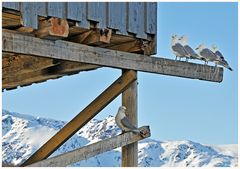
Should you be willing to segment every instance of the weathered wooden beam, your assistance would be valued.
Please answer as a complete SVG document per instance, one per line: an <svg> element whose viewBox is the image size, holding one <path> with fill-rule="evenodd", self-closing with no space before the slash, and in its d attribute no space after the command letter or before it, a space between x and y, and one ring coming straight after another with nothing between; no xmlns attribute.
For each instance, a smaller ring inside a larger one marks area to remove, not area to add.
<svg viewBox="0 0 240 169"><path fill-rule="evenodd" d="M20 14L19 13L17 14L9 12L6 12L4 9L2 12L2 27L4 28L8 28L21 26L20 18Z"/></svg>
<svg viewBox="0 0 240 169"><path fill-rule="evenodd" d="M89 158L108 151L115 149L115 148L125 146L141 140L145 138L150 137L151 133L150 132L149 126L145 126L138 129L143 130L144 130L146 134L145 134L143 138L142 136L135 134L131 132L124 133L120 135L97 142L83 147L66 153L37 162L27 166L28 167L64 167L82 160L85 160Z"/></svg>
<svg viewBox="0 0 240 169"><path fill-rule="evenodd" d="M132 124L133 124L136 126L138 126L137 104L137 80L135 80L129 87L129 88L122 93L122 105L126 107L126 116L128 117ZM138 142L133 142L135 143L132 143L122 147L122 167L137 167L138 165ZM137 73L135 70L135 74L137 78ZM125 71L124 69L123 74Z"/></svg>
<svg viewBox="0 0 240 169"><path fill-rule="evenodd" d="M10 89L18 86L22 86L29 85L32 83L36 83L50 79L53 79L61 77L65 75L69 75L78 73L80 71L86 71L95 69L99 67L100 66L68 61L63 61L59 60L55 61L54 59L44 58L33 56L23 56L22 54L20 58L19 55L15 57L9 57L11 58L5 57L3 59L3 70L2 89Z"/></svg>
<svg viewBox="0 0 240 169"><path fill-rule="evenodd" d="M130 53L107 49L95 47L88 46L60 40L56 41L52 41L43 39L36 38L28 36L14 32L3 30L3 45L2 50L6 52L10 52L26 54L34 55L53 58L93 64L110 67L124 69L130 69L140 71L160 74L195 79L217 82L221 82L223 79L223 68L199 64L168 59L156 57L148 57L143 55Z"/></svg>
<svg viewBox="0 0 240 169"><path fill-rule="evenodd" d="M49 18L51 19L39 21L39 29L38 29L34 32L37 37L42 38L47 38L51 39L58 38L64 38L68 37L69 32L69 28L68 21L65 19L58 18L54 17Z"/></svg>
<svg viewBox="0 0 240 169"><path fill-rule="evenodd" d="M106 44L110 43L110 41L112 34L112 30L110 29L101 30L99 29L93 29L78 35L74 36L68 39L69 41L84 44L91 45L95 45Z"/></svg>
<svg viewBox="0 0 240 169"><path fill-rule="evenodd" d="M123 42L125 43L115 45L108 47L108 49L117 50L127 52L137 52L142 51L142 45L140 40L135 40L128 42Z"/></svg>
<svg viewBox="0 0 240 169"><path fill-rule="evenodd" d="M57 133L39 149L28 159L22 164L22 166L26 166L41 160L45 159L50 156L53 152L65 142L74 134L88 122L96 115L113 100L129 86L134 80L136 80L135 72L130 70L126 72L120 77L101 94L76 116Z"/></svg>
<svg viewBox="0 0 240 169"><path fill-rule="evenodd" d="M15 30L22 32L28 33L32 33L34 30L34 29L30 27L25 27L23 26L18 28Z"/></svg>
<svg viewBox="0 0 240 169"><path fill-rule="evenodd" d="M48 58L40 57L25 55L9 54L3 53L2 64L2 72L3 78L15 76L21 74L35 71L43 69L57 64L59 63L54 63L54 59Z"/></svg>

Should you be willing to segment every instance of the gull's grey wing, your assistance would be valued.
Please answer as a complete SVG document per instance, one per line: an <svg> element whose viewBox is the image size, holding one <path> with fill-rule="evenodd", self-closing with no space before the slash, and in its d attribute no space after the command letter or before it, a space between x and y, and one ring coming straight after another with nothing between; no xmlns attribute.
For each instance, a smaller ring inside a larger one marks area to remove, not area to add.
<svg viewBox="0 0 240 169"><path fill-rule="evenodd" d="M182 56L185 56L189 54L185 51L184 47L179 43L176 43L176 44L172 46L172 49L176 52Z"/></svg>
<svg viewBox="0 0 240 169"><path fill-rule="evenodd" d="M189 45L185 45L184 48L188 53L192 55L196 54L196 53Z"/></svg>
<svg viewBox="0 0 240 169"><path fill-rule="evenodd" d="M220 51L216 51L215 54L221 58L223 61L224 58L221 52Z"/></svg>
<svg viewBox="0 0 240 169"><path fill-rule="evenodd" d="M189 54L193 57L195 58L199 58L198 54L188 45L185 45L184 48L187 52Z"/></svg>
<svg viewBox="0 0 240 169"><path fill-rule="evenodd" d="M123 117L125 118L121 119L121 122L123 126L129 129L136 130L138 129L131 123L127 117Z"/></svg>
<svg viewBox="0 0 240 169"><path fill-rule="evenodd" d="M218 61L218 65L219 64L223 66L231 71L233 70L229 65L227 61L223 59L224 60Z"/></svg>
<svg viewBox="0 0 240 169"><path fill-rule="evenodd" d="M206 48L204 49L200 52L200 55L207 59L208 60L213 61L217 59L217 56L210 50Z"/></svg>

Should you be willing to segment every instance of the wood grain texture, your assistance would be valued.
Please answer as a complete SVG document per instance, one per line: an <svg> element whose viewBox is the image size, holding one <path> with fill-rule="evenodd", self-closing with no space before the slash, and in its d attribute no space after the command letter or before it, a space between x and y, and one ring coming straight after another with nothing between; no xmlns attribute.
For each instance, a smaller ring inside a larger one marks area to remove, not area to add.
<svg viewBox="0 0 240 169"><path fill-rule="evenodd" d="M60 40L56 41L52 41L28 36L14 32L5 30L3 28L3 43L2 50L6 52L10 52L23 54L40 56L52 58L79 62L98 65L103 66L124 69L130 69L140 71L165 75L182 77L187 78L203 80L217 82L222 82L223 78L223 68L193 63L168 59L157 57L148 57L143 55L124 52L96 47L92 47L88 46Z"/></svg>
<svg viewBox="0 0 240 169"><path fill-rule="evenodd" d="M130 70L126 72L113 83L102 93L83 110L76 116L57 133L48 141L41 147L28 159L22 164L22 166L26 166L41 160L45 159L50 156L53 152L65 142L74 134L80 129L96 115L113 100L129 86L132 82L136 80L135 72Z"/></svg>
<svg viewBox="0 0 240 169"><path fill-rule="evenodd" d="M156 22L157 14L157 9L156 11L157 3L155 2L5 2L2 4L5 9L18 11L21 10L21 14L23 17L24 25L32 28L37 29L38 20L37 16L52 17L58 17L56 18L75 20L73 21L79 22L79 27L89 29L92 22L96 23L97 28L104 29L110 28L115 29L117 34L129 36L133 33L139 38L147 39L149 33L153 35L157 35L157 26Z"/></svg>
<svg viewBox="0 0 240 169"><path fill-rule="evenodd" d="M138 109L137 102L138 102L137 98L138 93L137 92L137 80L135 80L129 87L129 88L122 93L122 105L126 107L126 115L129 119L133 125L138 126L138 112L137 114ZM133 142L135 143L132 143L122 147L122 158L121 167L137 167L138 165L138 142ZM137 71L135 71L135 75L137 78ZM125 71L124 69L123 74Z"/></svg>
<svg viewBox="0 0 240 169"><path fill-rule="evenodd" d="M66 19L62 19L54 17L52 17L47 20L40 21L39 24L39 28L34 32L36 36L36 37L43 38L49 37L60 38L68 37L69 31L69 27L68 23Z"/></svg>
<svg viewBox="0 0 240 169"><path fill-rule="evenodd" d="M56 61L53 59L45 58L41 58L34 56L22 56L21 54L21 57L17 57L3 58L3 68L2 73L3 71L2 84L2 89L9 89L14 88L18 86L23 86L30 85L33 83L37 83L45 81L50 79L54 79L59 78L63 76L75 74L80 72L81 71L85 71L92 70L98 68L98 66L75 62L67 61Z"/></svg>
<svg viewBox="0 0 240 169"><path fill-rule="evenodd" d="M64 167L77 162L88 159L89 158L97 155L101 153L115 149L115 148L125 146L141 140L150 136L151 135L150 130L148 126L145 126L138 129L143 130L145 130L147 136L143 137L139 135L129 132L107 139L91 144L63 154L44 160L34 163L26 167Z"/></svg>

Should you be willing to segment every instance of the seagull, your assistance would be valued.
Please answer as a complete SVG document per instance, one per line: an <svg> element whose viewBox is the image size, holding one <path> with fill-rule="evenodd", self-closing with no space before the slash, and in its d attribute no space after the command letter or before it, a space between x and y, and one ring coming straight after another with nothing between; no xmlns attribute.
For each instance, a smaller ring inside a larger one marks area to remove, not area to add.
<svg viewBox="0 0 240 169"><path fill-rule="evenodd" d="M141 132L137 127L132 124L128 118L125 113L126 111L126 107L124 106L120 106L116 115L115 118L116 123L120 129L124 132L128 132L131 131L138 134L142 135L145 134Z"/></svg>
<svg viewBox="0 0 240 169"><path fill-rule="evenodd" d="M206 48L204 44L203 43L199 45L196 49L198 53L203 59L205 62L205 64L208 64L208 61L213 61L213 62L218 60L218 58L210 49Z"/></svg>
<svg viewBox="0 0 240 169"><path fill-rule="evenodd" d="M187 61L189 57L188 58L188 53L187 53L182 45L178 42L177 35L172 35L171 46L171 48L176 57L176 61L178 56L180 58L179 60L181 60L181 58L185 57L186 58L186 62Z"/></svg>
<svg viewBox="0 0 240 169"><path fill-rule="evenodd" d="M188 42L187 36L184 35L182 36L178 39L180 44L184 47L185 51L188 53L188 57L190 57L192 59L197 59L202 60L202 57L197 54L187 43L187 40Z"/></svg>
<svg viewBox="0 0 240 169"><path fill-rule="evenodd" d="M212 51L216 56L217 54L218 60L217 59L216 64L222 65L223 66L231 71L233 70L228 64L228 63L224 58L222 54L218 49L216 46L217 45L212 45Z"/></svg>
<svg viewBox="0 0 240 169"><path fill-rule="evenodd" d="M215 53L215 56L216 54L219 60L223 60L224 58L222 54L218 49L216 45L212 45L212 52Z"/></svg>

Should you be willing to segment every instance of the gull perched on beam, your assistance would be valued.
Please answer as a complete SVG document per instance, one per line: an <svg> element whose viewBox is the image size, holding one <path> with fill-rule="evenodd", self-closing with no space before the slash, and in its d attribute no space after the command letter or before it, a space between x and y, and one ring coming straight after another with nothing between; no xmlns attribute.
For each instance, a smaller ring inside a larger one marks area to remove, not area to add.
<svg viewBox="0 0 240 169"><path fill-rule="evenodd" d="M176 61L178 56L180 59L178 60L181 60L181 58L186 58L186 62L187 61L189 57L187 52L186 52L184 48L178 41L177 35L172 35L171 46L171 48L176 57Z"/></svg>
<svg viewBox="0 0 240 169"><path fill-rule="evenodd" d="M233 70L229 65L227 61L225 59L222 54L218 49L216 45L212 45L212 51L218 58L218 60L214 62L217 62L215 63L221 65L230 70L231 72Z"/></svg>
<svg viewBox="0 0 240 169"><path fill-rule="evenodd" d="M185 51L188 53L188 57L192 59L197 59L202 60L202 57L197 54L188 44L188 39L186 35L181 36L179 39L178 38L180 44L184 47Z"/></svg>
<svg viewBox="0 0 240 169"><path fill-rule="evenodd" d="M126 111L126 107L124 106L120 106L116 115L115 118L116 123L120 129L124 132L128 132L130 131L140 135L144 136L144 132L140 131L137 127L132 124L128 118L125 113Z"/></svg>
<svg viewBox="0 0 240 169"><path fill-rule="evenodd" d="M203 43L199 45L196 49L198 53L203 59L205 62L205 64L208 64L209 60L210 61L214 62L218 60L218 58L210 49L206 48L204 44Z"/></svg>

